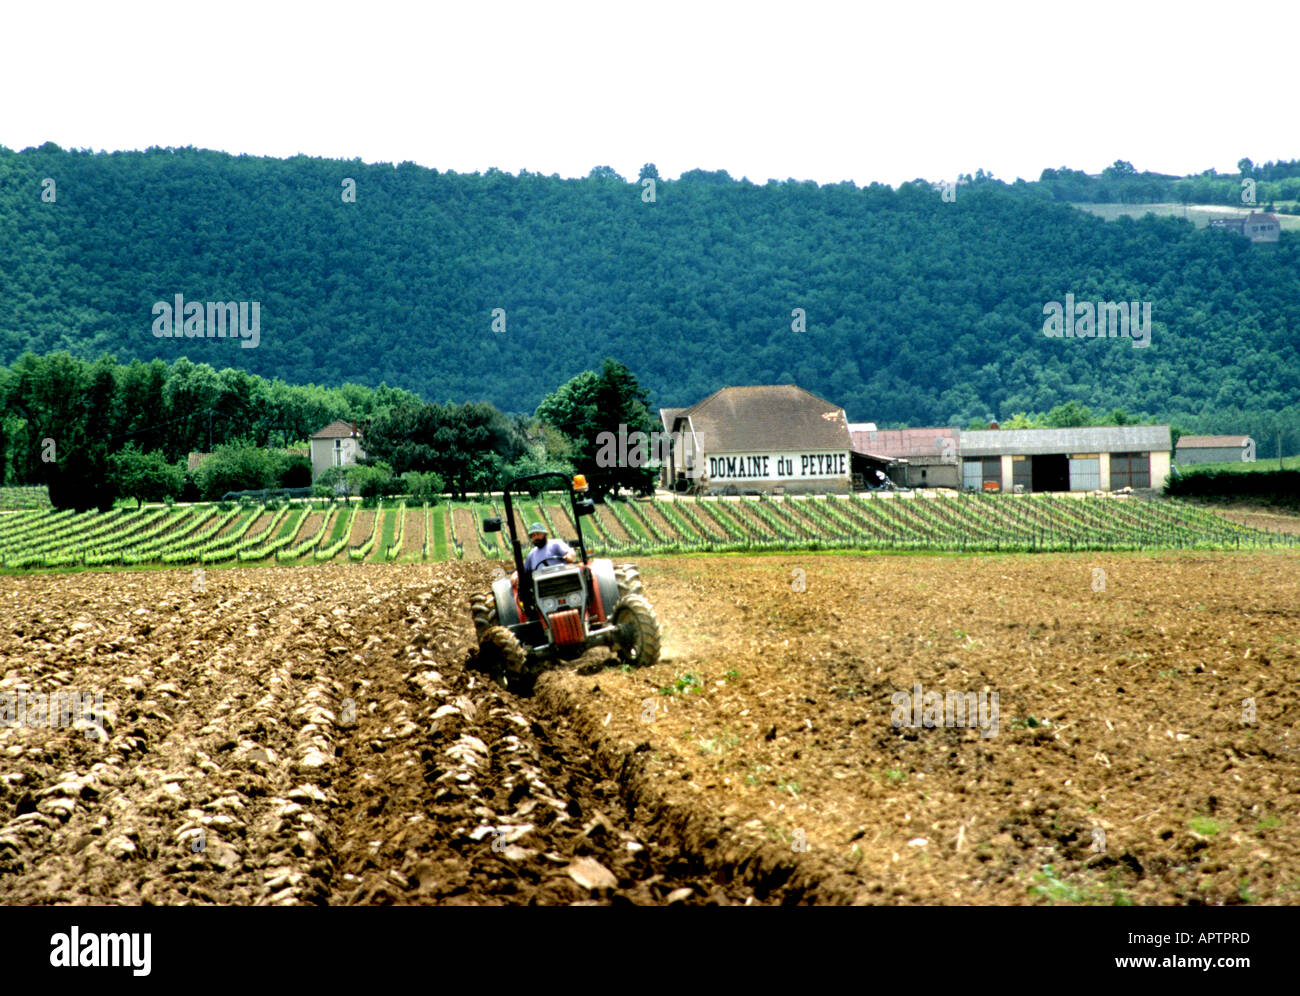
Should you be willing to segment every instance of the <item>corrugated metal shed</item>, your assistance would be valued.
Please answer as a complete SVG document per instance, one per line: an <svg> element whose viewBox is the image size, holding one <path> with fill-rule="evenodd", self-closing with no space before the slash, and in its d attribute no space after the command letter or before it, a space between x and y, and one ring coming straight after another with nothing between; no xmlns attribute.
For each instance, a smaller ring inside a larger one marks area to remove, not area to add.
<svg viewBox="0 0 1300 996"><path fill-rule="evenodd" d="M1251 437L1243 435L1211 435L1195 436L1183 435L1177 443L1179 451L1185 448L1240 448L1246 446Z"/></svg>
<svg viewBox="0 0 1300 996"><path fill-rule="evenodd" d="M959 453L963 457L999 456L1005 454L1026 454L1113 452L1159 452L1172 450L1169 425L1153 426L1124 426L960 431Z"/></svg>
<svg viewBox="0 0 1300 996"><path fill-rule="evenodd" d="M912 462L925 458L930 462L956 462L958 442L958 429L946 427L932 428L912 428L893 430L857 431L852 432L855 452L877 454L896 459L906 459Z"/></svg>

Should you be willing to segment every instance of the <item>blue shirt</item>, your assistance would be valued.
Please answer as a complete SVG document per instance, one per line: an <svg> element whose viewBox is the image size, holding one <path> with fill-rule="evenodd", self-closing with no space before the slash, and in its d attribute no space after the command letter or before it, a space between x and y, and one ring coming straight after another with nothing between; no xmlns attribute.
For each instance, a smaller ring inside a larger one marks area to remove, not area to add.
<svg viewBox="0 0 1300 996"><path fill-rule="evenodd" d="M530 572L534 570L549 558L558 558L562 560L564 556L572 552L568 544L559 538L549 540L542 548L533 547L525 560L525 571Z"/></svg>

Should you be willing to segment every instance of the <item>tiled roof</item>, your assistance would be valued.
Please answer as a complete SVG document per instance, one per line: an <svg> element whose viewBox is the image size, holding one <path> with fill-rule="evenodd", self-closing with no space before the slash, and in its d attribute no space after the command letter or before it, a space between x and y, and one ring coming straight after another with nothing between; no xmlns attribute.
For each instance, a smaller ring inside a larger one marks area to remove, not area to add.
<svg viewBox="0 0 1300 996"><path fill-rule="evenodd" d="M326 439L359 437L360 433L356 426L342 420L336 420L312 435L310 439Z"/></svg>
<svg viewBox="0 0 1300 996"><path fill-rule="evenodd" d="M677 419L687 419L704 454L812 450L841 451L853 449L844 410L795 385L766 385L723 388L677 415Z"/></svg>

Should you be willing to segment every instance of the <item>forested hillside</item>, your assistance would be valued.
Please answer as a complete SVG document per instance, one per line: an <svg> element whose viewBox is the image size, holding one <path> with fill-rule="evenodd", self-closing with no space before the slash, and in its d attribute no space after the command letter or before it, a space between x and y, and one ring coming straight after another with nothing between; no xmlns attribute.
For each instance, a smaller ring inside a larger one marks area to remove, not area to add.
<svg viewBox="0 0 1300 996"><path fill-rule="evenodd" d="M1268 248L1172 219L1106 222L1014 187L977 177L949 202L922 182L892 188L788 182L758 185L699 170L648 188L600 168L584 180L497 172L461 176L421 167L301 158L273 160L186 149L104 155L48 147L0 154L0 364L28 351L190 360L304 384L387 383L438 401L489 400L507 412L532 412L544 395L604 355L627 362L658 405L686 405L727 384L795 382L844 406L852 419L922 425L1045 410L1069 400L1178 422L1188 431L1252 431L1266 457L1276 421L1300 422L1300 244L1290 233ZM1124 340L1051 339L1043 335L1044 305L1071 294L1079 301L1149 301L1154 322L1148 349ZM260 336L255 349L236 339L157 338L152 308L181 294L187 302L260 302ZM806 329L792 329L794 309L804 309ZM355 181L355 201L345 200L347 177Z"/></svg>

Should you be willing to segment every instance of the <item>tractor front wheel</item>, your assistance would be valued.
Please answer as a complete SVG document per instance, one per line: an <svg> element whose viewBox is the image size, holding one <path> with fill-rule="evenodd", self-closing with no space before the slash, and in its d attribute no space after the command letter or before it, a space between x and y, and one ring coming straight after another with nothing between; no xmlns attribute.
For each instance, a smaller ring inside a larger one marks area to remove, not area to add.
<svg viewBox="0 0 1300 996"><path fill-rule="evenodd" d="M612 621L619 631L616 643L616 652L622 663L640 667L658 664L660 651L661 635L659 623L650 602L640 593L631 593L623 597L615 609Z"/></svg>

